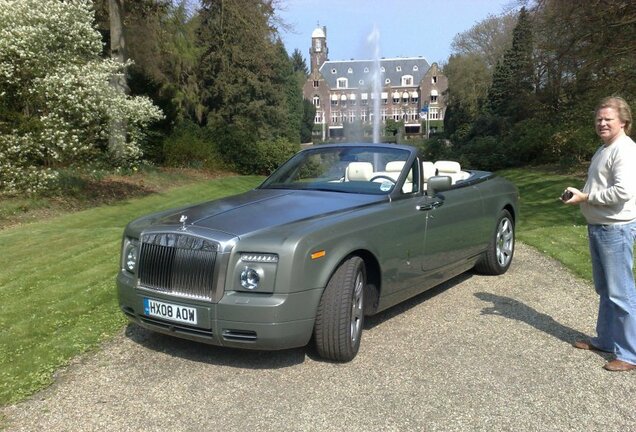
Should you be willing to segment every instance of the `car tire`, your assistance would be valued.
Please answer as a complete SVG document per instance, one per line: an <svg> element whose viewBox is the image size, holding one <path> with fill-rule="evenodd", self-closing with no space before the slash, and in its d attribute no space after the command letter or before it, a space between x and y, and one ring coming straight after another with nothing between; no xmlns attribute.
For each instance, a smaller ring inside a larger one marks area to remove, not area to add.
<svg viewBox="0 0 636 432"><path fill-rule="evenodd" d="M330 279L323 293L317 312L314 330L314 339L318 353L322 357L326 359L341 362L347 362L353 359L357 354L360 344L364 322L364 294L366 282L366 268L363 260L357 256L352 256L340 265Z"/></svg>
<svg viewBox="0 0 636 432"><path fill-rule="evenodd" d="M506 272L510 266L514 254L515 240L515 230L514 221L508 210L502 210L499 215L494 234L490 241L487 249L475 266L477 272L488 275L500 275Z"/></svg>

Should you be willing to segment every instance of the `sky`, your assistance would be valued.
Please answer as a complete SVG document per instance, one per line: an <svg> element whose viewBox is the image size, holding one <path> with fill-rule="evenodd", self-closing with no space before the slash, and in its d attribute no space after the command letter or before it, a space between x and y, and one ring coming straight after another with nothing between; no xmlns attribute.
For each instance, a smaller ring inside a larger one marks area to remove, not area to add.
<svg viewBox="0 0 636 432"><path fill-rule="evenodd" d="M289 55L298 47L309 66L309 48L311 44L311 34L318 24L327 27L327 46L329 50L329 60L373 59L371 44L367 40L376 25L379 33L380 56L385 58L422 56L430 63L444 64L451 53L451 44L456 34L464 32L489 15L497 15L510 10L515 5L513 0L279 0L277 14L287 24L293 28L289 31L278 29Z"/></svg>

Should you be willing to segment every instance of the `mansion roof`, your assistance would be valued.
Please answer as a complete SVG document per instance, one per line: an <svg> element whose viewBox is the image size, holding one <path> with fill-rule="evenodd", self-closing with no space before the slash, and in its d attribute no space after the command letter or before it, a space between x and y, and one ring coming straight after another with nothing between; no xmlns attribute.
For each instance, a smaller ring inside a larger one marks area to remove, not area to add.
<svg viewBox="0 0 636 432"><path fill-rule="evenodd" d="M350 60L348 61L327 61L323 63L319 70L330 88L339 88L338 83L338 79L347 78L347 88L369 88L372 86L375 63L373 60ZM408 76L412 77L411 84L406 86L416 87L428 71L430 67L429 63L422 57L410 57L406 58L392 58L380 60L381 77L380 86L384 88L389 87L404 87L402 77Z"/></svg>

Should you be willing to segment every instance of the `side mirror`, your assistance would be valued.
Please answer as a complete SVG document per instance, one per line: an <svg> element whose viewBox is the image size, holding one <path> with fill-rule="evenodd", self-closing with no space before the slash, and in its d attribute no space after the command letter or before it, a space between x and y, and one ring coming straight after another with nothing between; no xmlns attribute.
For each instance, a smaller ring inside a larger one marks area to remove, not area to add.
<svg viewBox="0 0 636 432"><path fill-rule="evenodd" d="M433 176L428 179L427 184L427 195L431 196L435 196L436 193L445 191L450 189L452 185L452 181L451 177L447 176Z"/></svg>

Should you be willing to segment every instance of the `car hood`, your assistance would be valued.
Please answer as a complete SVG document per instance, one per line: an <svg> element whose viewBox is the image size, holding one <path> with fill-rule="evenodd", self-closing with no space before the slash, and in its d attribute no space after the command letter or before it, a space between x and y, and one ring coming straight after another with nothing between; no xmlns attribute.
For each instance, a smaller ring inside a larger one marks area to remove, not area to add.
<svg viewBox="0 0 636 432"><path fill-rule="evenodd" d="M186 227L195 226L223 232L232 236L240 236L263 229L346 211L387 200L387 196L381 196L317 191L277 190L255 189L246 193L189 207L142 218L133 224L142 229L155 225L182 225L184 215Z"/></svg>

